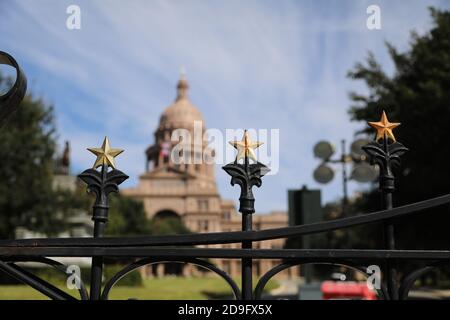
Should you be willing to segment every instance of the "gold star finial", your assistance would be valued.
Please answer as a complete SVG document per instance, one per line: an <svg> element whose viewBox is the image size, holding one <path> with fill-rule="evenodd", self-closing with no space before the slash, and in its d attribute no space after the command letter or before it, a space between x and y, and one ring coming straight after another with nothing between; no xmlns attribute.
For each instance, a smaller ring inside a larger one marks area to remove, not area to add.
<svg viewBox="0 0 450 320"><path fill-rule="evenodd" d="M115 169L115 167L114 158L124 151L125 150L119 149L111 148L107 137L105 137L105 138L101 147L102 148L87 148L87 151L88 150L97 156L97 158L95 162L93 167L94 169L100 166L105 165L109 166Z"/></svg>
<svg viewBox="0 0 450 320"><path fill-rule="evenodd" d="M238 150L236 161L238 161L241 159L246 158L244 157L250 158L257 162L256 157L254 150L264 143L263 142L259 142L257 141L253 142L250 137L247 131L245 129L243 137L241 141L230 141L229 143Z"/></svg>
<svg viewBox="0 0 450 320"><path fill-rule="evenodd" d="M390 138L395 142L396 140L392 130L401 124L402 123L393 123L389 122L389 121L384 110L383 111L381 118L379 122L368 122L369 125L374 128L377 132L375 140L377 141L380 139L387 138L385 139Z"/></svg>

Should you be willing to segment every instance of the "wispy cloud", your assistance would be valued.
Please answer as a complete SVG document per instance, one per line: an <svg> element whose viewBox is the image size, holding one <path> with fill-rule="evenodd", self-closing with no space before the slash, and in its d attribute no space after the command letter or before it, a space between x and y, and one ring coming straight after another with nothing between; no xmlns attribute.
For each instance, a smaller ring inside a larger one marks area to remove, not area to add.
<svg viewBox="0 0 450 320"><path fill-rule="evenodd" d="M431 24L426 6L449 6L442 1L409 1L406 7L405 1L377 1L382 11L382 30L372 31L366 29L366 11L369 1L175 1L75 1L81 8L83 29L71 32L65 28L66 7L74 1L20 1L3 3L0 15L0 48L14 54L23 65L30 79L34 80L34 88L55 104L61 138L72 140L74 169L80 170L90 165L93 160L84 148L99 144L105 135L110 136L113 146L124 147L127 151L118 160L119 166L132 177L127 186L137 183L137 177L144 169L144 150L152 141L161 111L175 98L174 88L181 65L186 67L191 87L191 99L203 112L208 128L280 128L280 173L266 178L262 189L258 191L257 209L264 211L286 207L286 189L304 185L319 187L312 179L312 172L317 164L312 155L313 144L323 138L338 144L343 137L350 140L359 124L350 123L346 112L350 103L347 95L350 90L365 90L362 84L346 80L346 72L371 49L388 70L393 69L383 44L386 39L404 50L408 43L410 29L423 33ZM218 168L217 177L222 196L236 198L236 192L228 184L229 178ZM340 180L336 179L324 191L324 199L329 200L340 196Z"/></svg>

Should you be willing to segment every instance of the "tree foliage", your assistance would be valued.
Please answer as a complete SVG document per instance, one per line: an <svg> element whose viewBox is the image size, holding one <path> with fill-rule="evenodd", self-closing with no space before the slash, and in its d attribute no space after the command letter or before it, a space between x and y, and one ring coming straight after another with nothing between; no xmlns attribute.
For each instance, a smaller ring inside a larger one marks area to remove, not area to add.
<svg viewBox="0 0 450 320"><path fill-rule="evenodd" d="M55 131L53 107L41 100L28 93L24 99L17 111L10 117L8 122L0 131L0 238L10 238L14 236L14 231L17 226L22 226L35 231L51 234L61 227L55 220L54 200L52 186L53 158L55 150ZM9 80L0 74L0 86L5 87Z"/></svg>
<svg viewBox="0 0 450 320"><path fill-rule="evenodd" d="M450 167L447 162L450 157L450 146L448 131L450 124L450 12L430 8L433 21L432 29L422 36L412 32L409 50L401 53L391 44L387 43L387 49L394 64L395 72L389 76L376 60L374 55L370 53L365 63L358 63L349 74L351 78L364 81L369 89L367 94L351 93L354 104L349 111L353 121L378 121L383 109L387 112L389 119L394 122L402 122L401 126L395 129L396 138L411 150L402 157L401 170L396 171L396 180L395 205L402 205L450 193ZM408 247L448 248L450 243L446 230L450 224L450 216L444 212L449 208L440 208L423 215L417 216L409 221L398 226L399 246ZM375 190L357 201L358 208L365 212L379 209L379 196ZM368 127L365 132L372 132Z"/></svg>
<svg viewBox="0 0 450 320"><path fill-rule="evenodd" d="M191 233L191 232L184 224L180 218L159 218L155 217L150 220L151 234L156 235L184 234Z"/></svg>
<svg viewBox="0 0 450 320"><path fill-rule="evenodd" d="M189 231L181 220L177 218L155 218L149 219L146 215L143 204L142 202L123 196L119 195L111 197L110 203L109 218L107 229L107 234L111 236L138 235L164 235L189 233Z"/></svg>
<svg viewBox="0 0 450 320"><path fill-rule="evenodd" d="M107 234L112 236L135 235L146 235L151 234L150 225L145 213L144 208L142 203L133 199L118 195L114 195L110 197L109 221L107 228Z"/></svg>
<svg viewBox="0 0 450 320"><path fill-rule="evenodd" d="M53 174L55 166L56 134L53 107L31 94L27 94L17 111L9 119L8 123L0 132L0 238L13 238L16 228L20 226L32 231L52 236L62 232L68 227L67 219L70 215L79 214L81 210L89 214L92 209L93 198L87 195L85 185L80 183L74 191L57 188L53 185ZM107 235L116 235L169 234L184 233L189 232L180 219L149 220L146 216L142 203L138 201L118 195L111 197L109 222L107 230ZM11 79L4 77L0 74L0 92L4 93L11 85Z"/></svg>

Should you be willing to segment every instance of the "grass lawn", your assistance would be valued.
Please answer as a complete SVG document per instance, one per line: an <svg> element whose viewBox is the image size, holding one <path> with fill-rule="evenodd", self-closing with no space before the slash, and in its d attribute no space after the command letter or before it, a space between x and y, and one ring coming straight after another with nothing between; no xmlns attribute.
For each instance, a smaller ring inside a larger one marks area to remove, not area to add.
<svg viewBox="0 0 450 320"><path fill-rule="evenodd" d="M141 300L145 300L208 299L220 296L232 297L232 292L227 283L222 279L214 277L190 278L164 277L165 278L149 279L145 280L143 286L139 287L116 286L111 290L109 299L124 299L133 298ZM46 297L30 287L23 285L2 285L0 288L0 300L36 300L47 299ZM275 281L271 281L266 285L266 290L270 290L275 288L279 285ZM78 298L79 296L75 290L69 290L63 286L58 286L63 290L70 293ZM236 283L240 286L240 279L235 279ZM257 283L255 278L254 283Z"/></svg>

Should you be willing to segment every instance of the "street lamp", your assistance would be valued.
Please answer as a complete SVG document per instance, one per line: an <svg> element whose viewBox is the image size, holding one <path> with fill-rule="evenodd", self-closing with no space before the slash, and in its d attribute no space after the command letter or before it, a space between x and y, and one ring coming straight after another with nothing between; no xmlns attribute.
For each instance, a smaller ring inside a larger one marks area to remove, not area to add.
<svg viewBox="0 0 450 320"><path fill-rule="evenodd" d="M331 159L331 158L335 152L334 146L328 141L319 141L313 148L314 156L322 160L319 166L314 170L313 175L314 178L318 183L325 184L329 183L334 177L335 172L330 164L342 164L342 182L343 189L342 212L343 217L347 213L348 199L347 183L349 179L362 183L368 183L374 181L378 175L375 167L369 164L367 156L361 147L369 143L369 140L365 139L358 139L352 142L349 153L346 153L346 141L344 138L341 142L341 156L336 159ZM347 164L353 164L350 177L347 176Z"/></svg>

